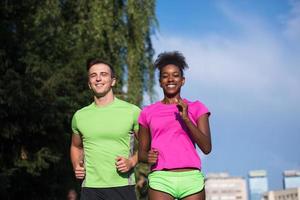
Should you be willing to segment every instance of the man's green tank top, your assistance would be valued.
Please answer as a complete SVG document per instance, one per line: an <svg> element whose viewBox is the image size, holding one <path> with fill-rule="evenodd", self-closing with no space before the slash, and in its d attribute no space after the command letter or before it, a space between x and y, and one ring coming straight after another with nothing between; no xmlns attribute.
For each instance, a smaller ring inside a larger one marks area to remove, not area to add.
<svg viewBox="0 0 300 200"><path fill-rule="evenodd" d="M82 185L82 187L102 188L107 187L113 187L131 185L135 183L133 170L127 173L119 173L116 168L115 164L117 155L127 158L132 155L134 136L133 131L138 131L138 117L140 110L137 106L134 105L121 100L115 97L112 103L104 107L99 107L94 103L79 110L75 113L72 119L72 129L74 134L80 134L82 138L84 150L84 163L86 171L86 175Z"/></svg>

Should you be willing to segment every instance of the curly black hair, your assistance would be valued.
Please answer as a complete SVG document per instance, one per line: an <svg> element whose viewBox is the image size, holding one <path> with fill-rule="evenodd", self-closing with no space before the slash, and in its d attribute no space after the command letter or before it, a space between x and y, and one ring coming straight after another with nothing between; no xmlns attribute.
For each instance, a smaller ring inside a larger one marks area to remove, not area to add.
<svg viewBox="0 0 300 200"><path fill-rule="evenodd" d="M172 64L176 66L180 69L180 70L183 77L183 70L187 69L189 67L185 60L185 58L182 53L181 53L178 51L173 51L169 52L164 52L158 55L158 56L154 63L154 67L158 69L161 73L162 68L166 66L167 65Z"/></svg>

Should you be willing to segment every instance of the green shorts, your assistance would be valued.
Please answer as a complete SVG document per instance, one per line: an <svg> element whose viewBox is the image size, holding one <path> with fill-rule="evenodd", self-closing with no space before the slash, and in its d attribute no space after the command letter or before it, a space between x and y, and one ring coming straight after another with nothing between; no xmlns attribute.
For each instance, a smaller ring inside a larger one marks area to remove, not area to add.
<svg viewBox="0 0 300 200"><path fill-rule="evenodd" d="M169 194L175 198L180 199L201 192L204 188L204 176L202 172L198 170L194 170L190 171L179 172L169 171L155 171L149 174L148 179L149 177L149 186L151 189L163 192Z"/></svg>

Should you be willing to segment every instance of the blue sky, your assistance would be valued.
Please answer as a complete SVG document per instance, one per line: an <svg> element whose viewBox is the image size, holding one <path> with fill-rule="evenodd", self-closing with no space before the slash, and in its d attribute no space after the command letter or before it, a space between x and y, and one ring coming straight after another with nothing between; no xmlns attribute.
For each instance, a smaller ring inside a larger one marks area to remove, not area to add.
<svg viewBox="0 0 300 200"><path fill-rule="evenodd" d="M248 171L262 169L267 170L270 189L282 189L282 171L290 169L300 169L300 36L300 0L171 0L157 0L156 11L159 27L152 39L156 54L164 51L179 50L184 54L190 67L185 74L187 80L182 92L182 96L191 100L199 100L206 104L212 114L210 120L213 143L213 152L207 156L202 155L204 172L227 172L234 176L247 177ZM156 86L157 100L162 98L162 91Z"/></svg>

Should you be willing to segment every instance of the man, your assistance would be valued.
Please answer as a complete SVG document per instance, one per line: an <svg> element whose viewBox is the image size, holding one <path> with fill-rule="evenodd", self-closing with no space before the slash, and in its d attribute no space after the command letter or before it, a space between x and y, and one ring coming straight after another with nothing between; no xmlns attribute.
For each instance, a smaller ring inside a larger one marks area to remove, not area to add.
<svg viewBox="0 0 300 200"><path fill-rule="evenodd" d="M81 200L103 199L108 200L135 200L136 198L134 187L135 182L134 178L133 169L137 162L137 153L133 154L134 135L138 129L138 123L137 121L140 110L137 106L126 102L119 99L114 96L112 88L116 83L115 73L113 67L109 64L98 59L92 59L87 62L88 80L88 85L94 96L94 102L87 106L77 111L72 118L72 131L73 131L70 151L73 168L77 179L83 179L81 194Z"/></svg>

